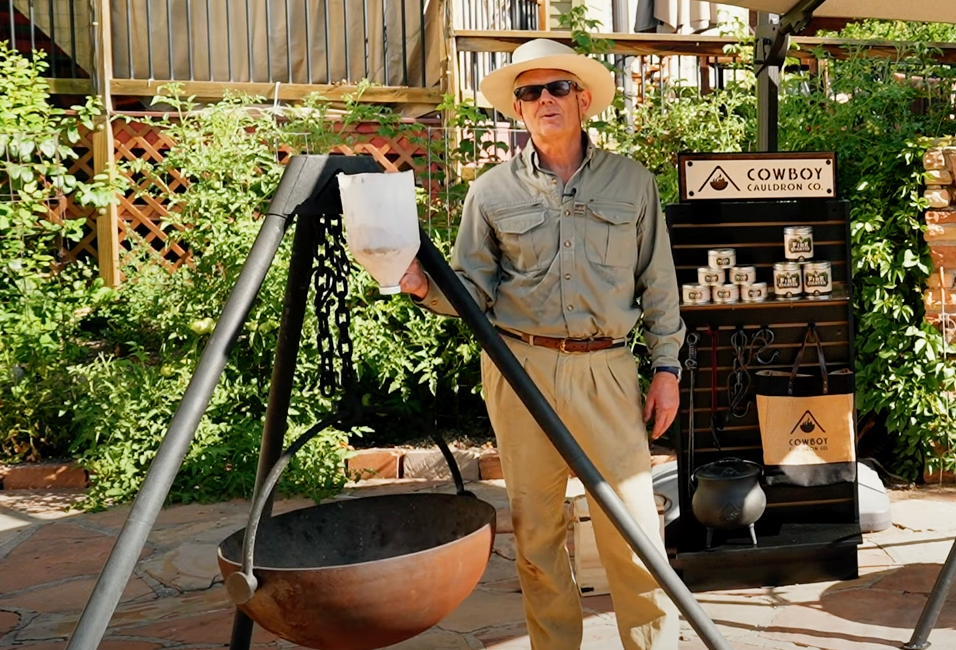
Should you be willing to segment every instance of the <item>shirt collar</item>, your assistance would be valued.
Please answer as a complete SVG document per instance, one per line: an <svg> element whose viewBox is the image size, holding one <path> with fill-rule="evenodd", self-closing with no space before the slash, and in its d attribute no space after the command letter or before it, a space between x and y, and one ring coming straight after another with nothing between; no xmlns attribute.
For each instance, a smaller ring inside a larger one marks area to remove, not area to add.
<svg viewBox="0 0 956 650"><path fill-rule="evenodd" d="M539 166L539 156L532 140L529 138L528 144L520 151L520 156L525 166L530 173L547 173ZM584 156L581 167L583 168L589 166L594 154L594 146L586 132L582 130L581 133L582 142L584 146Z"/></svg>

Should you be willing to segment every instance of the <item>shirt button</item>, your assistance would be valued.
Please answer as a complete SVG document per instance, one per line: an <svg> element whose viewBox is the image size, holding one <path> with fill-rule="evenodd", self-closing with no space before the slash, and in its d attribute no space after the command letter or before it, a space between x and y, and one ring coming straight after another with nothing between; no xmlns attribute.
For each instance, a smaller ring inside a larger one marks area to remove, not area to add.
<svg viewBox="0 0 956 650"><path fill-rule="evenodd" d="M570 210L565 210L564 214L567 216L570 215Z"/></svg>
<svg viewBox="0 0 956 650"><path fill-rule="evenodd" d="M571 280L571 274L565 274L564 278L566 279L564 280Z"/></svg>
<svg viewBox="0 0 956 650"><path fill-rule="evenodd" d="M570 247L571 245L571 244L570 240L566 240L564 243L565 248L566 247Z"/></svg>
<svg viewBox="0 0 956 650"><path fill-rule="evenodd" d="M556 185L557 183L557 179L552 179L551 182L552 185Z"/></svg>
<svg viewBox="0 0 956 650"><path fill-rule="evenodd" d="M573 309L574 309L572 305L568 305L567 307L567 311L573 311Z"/></svg>

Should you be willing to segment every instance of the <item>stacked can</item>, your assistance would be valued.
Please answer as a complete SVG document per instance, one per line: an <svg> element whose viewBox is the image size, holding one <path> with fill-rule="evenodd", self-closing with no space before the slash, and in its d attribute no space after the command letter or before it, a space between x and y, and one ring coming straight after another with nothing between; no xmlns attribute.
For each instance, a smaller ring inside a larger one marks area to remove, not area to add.
<svg viewBox="0 0 956 650"><path fill-rule="evenodd" d="M716 249L708 251L708 266L698 268L698 283L683 284L682 289L682 296L685 304L708 304L712 298L714 302L734 302L738 299L734 297L732 301L727 289L728 286L736 286L727 283L727 271L736 264L736 255L734 249Z"/></svg>
<svg viewBox="0 0 956 650"><path fill-rule="evenodd" d="M725 248L708 250L708 267L698 269L698 277L704 276L715 282L711 285L713 301L719 304L736 303L739 299L739 291L737 285L730 280L729 275L735 267L736 263L736 249Z"/></svg>
<svg viewBox="0 0 956 650"><path fill-rule="evenodd" d="M767 296L767 284L764 282L757 282L757 275L755 266L741 266L732 268L730 272L731 281L739 287L739 292L740 300L744 302L759 302L765 300Z"/></svg>
<svg viewBox="0 0 956 650"><path fill-rule="evenodd" d="M832 284L831 265L829 261L813 261L814 252L813 229L809 226L793 226L784 229L784 245L786 261L774 264L774 282L775 294L778 299L793 300L804 296L809 299L826 299L832 292Z"/></svg>

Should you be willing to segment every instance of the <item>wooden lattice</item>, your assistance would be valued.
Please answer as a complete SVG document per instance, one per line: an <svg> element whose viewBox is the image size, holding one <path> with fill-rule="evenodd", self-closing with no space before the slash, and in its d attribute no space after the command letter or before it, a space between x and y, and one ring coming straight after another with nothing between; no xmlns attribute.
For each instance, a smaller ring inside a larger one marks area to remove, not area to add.
<svg viewBox="0 0 956 650"><path fill-rule="evenodd" d="M173 171L168 178L156 179L143 174L125 173L130 182L130 189L120 199L117 211L121 247L129 253L141 242L149 248L163 264L170 268L176 268L188 259L188 252L169 237L170 226L162 223L169 213L166 204L156 199L155 184L163 181L172 192L183 191L188 181ZM437 142L443 137L440 129L428 130L424 124L418 132L389 137L378 134L378 124L361 124L349 129L346 139L351 143L335 147L331 152L348 155L369 154L388 171L414 170L422 185L435 191L434 180L443 163L439 147L422 146L427 139ZM142 159L156 163L161 162L174 141L157 126L132 120L113 120L115 162L120 163ZM87 217L87 224L83 239L66 251L66 259L71 260L88 255L97 256L95 211L68 202L60 211L70 215ZM89 134L85 133L76 148L80 156L70 170L83 180L93 177L92 145ZM301 152L290 146L283 146L276 153L278 160L284 163L290 156Z"/></svg>
<svg viewBox="0 0 956 650"><path fill-rule="evenodd" d="M162 223L169 213L166 205L156 198L155 185L160 182L165 183L172 192L181 191L187 185L185 180L174 169L167 178L157 179L145 174L122 171L130 183L130 189L120 199L117 211L120 246L129 252L139 242L149 247L167 266L175 268L187 259L187 252L169 236L170 225ZM143 122L116 120L113 123L115 160L120 169L124 169L123 162L146 160L152 163L161 163L167 150L173 145L173 141L160 128Z"/></svg>
<svg viewBox="0 0 956 650"><path fill-rule="evenodd" d="M63 261L67 262L90 258L97 259L96 234L96 213L94 208L81 206L75 203L73 196L58 201L50 206L51 218L58 221L67 218L85 218L82 239L78 242L71 242L69 246L62 250ZM67 172L81 182L88 182L94 175L92 134L90 130L80 127L80 140L72 146L73 151L77 154L77 158L69 163Z"/></svg>

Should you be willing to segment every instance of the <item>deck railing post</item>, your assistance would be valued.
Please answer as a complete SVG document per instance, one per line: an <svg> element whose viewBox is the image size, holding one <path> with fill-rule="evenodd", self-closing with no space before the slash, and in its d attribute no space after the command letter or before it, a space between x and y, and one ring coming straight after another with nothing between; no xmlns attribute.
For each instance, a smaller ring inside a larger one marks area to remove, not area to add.
<svg viewBox="0 0 956 650"><path fill-rule="evenodd" d="M103 103L103 114L96 122L92 136L93 148L93 175L105 173L111 178L115 175L115 151L111 117L112 113L111 84L113 76L113 57L109 0L96 0L93 5L93 40L95 64L94 77L94 90ZM97 235L97 255L100 276L107 286L114 287L120 284L119 259L119 233L117 207L113 202L107 206L98 209L96 217Z"/></svg>

